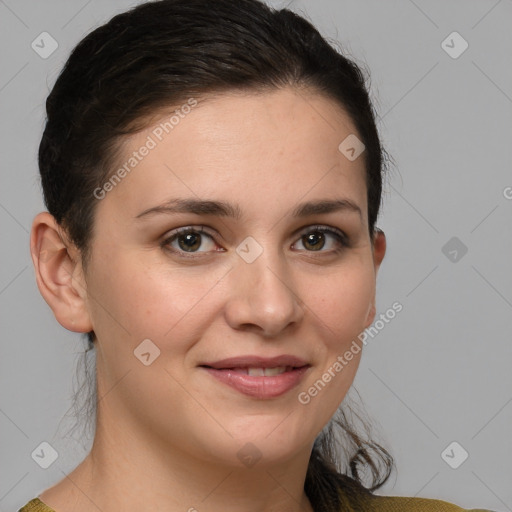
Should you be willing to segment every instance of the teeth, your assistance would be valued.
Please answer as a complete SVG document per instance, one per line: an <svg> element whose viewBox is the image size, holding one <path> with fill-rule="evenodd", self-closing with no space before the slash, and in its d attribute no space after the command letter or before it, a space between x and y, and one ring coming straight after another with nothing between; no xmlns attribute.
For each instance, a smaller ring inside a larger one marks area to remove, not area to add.
<svg viewBox="0 0 512 512"><path fill-rule="evenodd" d="M248 368L247 371L249 376L264 376L265 374L265 372L263 368Z"/></svg>
<svg viewBox="0 0 512 512"><path fill-rule="evenodd" d="M279 375L285 372L286 371L286 367L276 367L274 368L266 368L264 371L265 376L272 376Z"/></svg>
<svg viewBox="0 0 512 512"><path fill-rule="evenodd" d="M285 372L287 368L284 366L280 367L268 368L248 368L246 373L250 376L274 376L279 375Z"/></svg>

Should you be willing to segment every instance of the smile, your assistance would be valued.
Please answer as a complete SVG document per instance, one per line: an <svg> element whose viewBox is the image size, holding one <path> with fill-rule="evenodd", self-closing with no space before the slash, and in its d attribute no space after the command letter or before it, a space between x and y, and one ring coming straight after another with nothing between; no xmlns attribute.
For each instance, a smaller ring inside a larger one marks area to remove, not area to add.
<svg viewBox="0 0 512 512"><path fill-rule="evenodd" d="M259 399L269 399L278 397L298 386L311 366L302 359L292 356L280 356L272 358L263 358L256 356L243 356L200 365L211 377L247 396Z"/></svg>

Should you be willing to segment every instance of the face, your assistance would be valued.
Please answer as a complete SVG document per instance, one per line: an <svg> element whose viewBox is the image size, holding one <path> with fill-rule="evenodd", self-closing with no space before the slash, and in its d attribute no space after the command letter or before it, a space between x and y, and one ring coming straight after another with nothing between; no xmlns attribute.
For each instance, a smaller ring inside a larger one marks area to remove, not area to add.
<svg viewBox="0 0 512 512"><path fill-rule="evenodd" d="M342 140L357 132L349 118L335 103L318 95L287 89L266 94L228 94L198 103L166 133L159 122L125 141L120 167L136 154L137 163L98 195L91 259L85 278L87 311L97 338L98 395L103 397L98 410L112 410L125 432L158 442L199 459L240 464L240 452L249 441L266 461L283 459L308 448L341 403L355 376L361 354L358 335L373 321L376 273L384 252L375 253L368 231L364 154L352 162L337 149ZM352 351L351 361L343 355Z"/></svg>

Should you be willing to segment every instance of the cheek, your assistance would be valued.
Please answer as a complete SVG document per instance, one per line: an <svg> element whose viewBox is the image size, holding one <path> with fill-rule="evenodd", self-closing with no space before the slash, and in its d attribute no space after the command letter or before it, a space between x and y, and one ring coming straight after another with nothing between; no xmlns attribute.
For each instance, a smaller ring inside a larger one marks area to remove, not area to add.
<svg viewBox="0 0 512 512"><path fill-rule="evenodd" d="M311 303L317 329L317 343L316 347L317 369L299 391L298 402L315 420L313 427L319 429L328 422L346 395L355 378L362 354L362 344L358 338L359 334L364 331L375 289L375 279L372 264L348 265L333 278L320 282L315 294L310 293L308 299Z"/></svg>
<svg viewBox="0 0 512 512"><path fill-rule="evenodd" d="M91 299L90 303L95 331L98 337L106 339L117 346L128 343L134 346L147 338L154 340L160 348L178 351L194 338L194 333L201 332L201 323L208 321L208 311L212 310L211 297L215 296L214 287L221 280L227 269L218 268L211 272L199 269L179 269L160 262L153 264L143 263L143 256L138 253L137 257L127 258L113 255L108 262L94 269L94 282L90 283Z"/></svg>
<svg viewBox="0 0 512 512"><path fill-rule="evenodd" d="M345 270L335 276L325 280L321 286L317 283L315 295L310 292L305 302L309 302L312 310L325 325L330 338L335 345L348 341L347 337L356 336L365 328L375 291L375 279L372 267L364 266L358 269L354 268Z"/></svg>

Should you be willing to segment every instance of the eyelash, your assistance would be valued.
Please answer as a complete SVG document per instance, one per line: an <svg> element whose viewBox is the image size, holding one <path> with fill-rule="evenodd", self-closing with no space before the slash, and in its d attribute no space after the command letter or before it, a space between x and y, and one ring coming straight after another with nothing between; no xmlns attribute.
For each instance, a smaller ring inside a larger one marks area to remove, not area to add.
<svg viewBox="0 0 512 512"><path fill-rule="evenodd" d="M192 233L197 234L206 235L214 241L214 237L206 231L202 225L200 228L195 228L191 226L187 226L175 230L160 243L161 247L176 254L180 255L180 257L188 258L192 259L202 257L203 252L201 251L194 253L188 253L184 251L169 247L171 243L180 236ZM313 253L317 252L324 253L340 253L345 248L351 247L350 246L348 238L340 229L320 225L316 225L308 228L300 234L298 240L299 240L304 236L311 233L326 233L334 236L334 237L342 248L335 249L328 251L305 251Z"/></svg>

